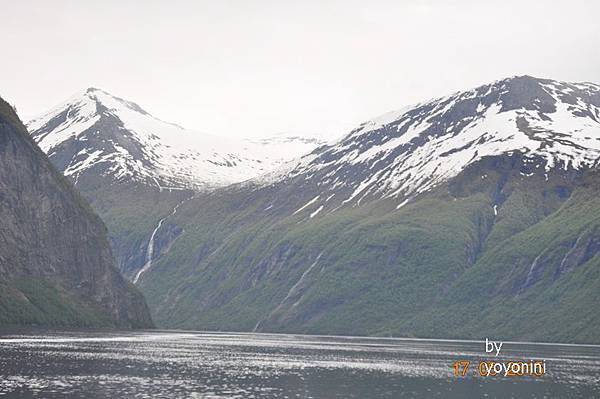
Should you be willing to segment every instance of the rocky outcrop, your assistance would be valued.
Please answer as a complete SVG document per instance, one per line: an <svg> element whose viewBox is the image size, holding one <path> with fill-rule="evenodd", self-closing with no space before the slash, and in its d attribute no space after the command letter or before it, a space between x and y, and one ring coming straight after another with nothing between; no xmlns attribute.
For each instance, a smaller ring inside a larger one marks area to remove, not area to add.
<svg viewBox="0 0 600 399"><path fill-rule="evenodd" d="M51 165L46 156L32 140L13 109L0 99L0 221L0 325L20 325L25 324L71 326L103 326L145 328L153 325L144 299L134 286L125 280L115 268L105 226L63 176Z"/></svg>

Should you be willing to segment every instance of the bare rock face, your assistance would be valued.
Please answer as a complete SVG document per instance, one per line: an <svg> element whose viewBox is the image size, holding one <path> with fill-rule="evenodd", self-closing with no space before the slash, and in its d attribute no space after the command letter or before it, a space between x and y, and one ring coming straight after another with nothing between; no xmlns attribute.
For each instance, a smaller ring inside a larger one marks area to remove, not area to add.
<svg viewBox="0 0 600 399"><path fill-rule="evenodd" d="M115 268L105 226L63 176L55 170L45 155L32 140L13 109L0 98L0 325L106 326L136 328L152 327L152 322L144 298Z"/></svg>

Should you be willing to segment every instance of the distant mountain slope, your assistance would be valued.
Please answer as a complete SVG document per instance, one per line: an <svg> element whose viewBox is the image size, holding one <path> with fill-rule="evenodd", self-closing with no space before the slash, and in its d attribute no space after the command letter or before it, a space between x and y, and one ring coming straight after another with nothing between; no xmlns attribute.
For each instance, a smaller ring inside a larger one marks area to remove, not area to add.
<svg viewBox="0 0 600 399"><path fill-rule="evenodd" d="M88 326L151 327L152 323L146 304L141 294L119 274L115 267L104 225L61 174L54 169L43 152L35 144L11 107L0 98L0 218L2 222L0 226L0 325Z"/></svg>
<svg viewBox="0 0 600 399"><path fill-rule="evenodd" d="M321 148L275 172L238 185L199 194L182 205L163 222L181 233L173 242L165 229L154 237L169 248L147 268L137 284L149 299L154 317L161 326L202 329L336 334L470 338L494 337L508 339L600 343L600 245L600 178L597 167L600 132L598 121L599 93L596 85L564 83L528 77L515 77L403 110L384 119L364 124L336 143Z"/></svg>
<svg viewBox="0 0 600 399"><path fill-rule="evenodd" d="M29 122L28 126L33 138L48 155L53 164L69 178L100 215L108 227L112 246L120 269L131 281L155 257L170 248L161 240L151 240L161 220L171 214L177 206L199 191L208 190L253 178L288 161L311 151L323 143L316 139L282 135L269 138L253 140L236 140L216 137L186 129L157 119L132 102L114 96L99 89L89 88L43 115ZM162 236L166 235L173 241L182 231L166 222L160 225Z"/></svg>

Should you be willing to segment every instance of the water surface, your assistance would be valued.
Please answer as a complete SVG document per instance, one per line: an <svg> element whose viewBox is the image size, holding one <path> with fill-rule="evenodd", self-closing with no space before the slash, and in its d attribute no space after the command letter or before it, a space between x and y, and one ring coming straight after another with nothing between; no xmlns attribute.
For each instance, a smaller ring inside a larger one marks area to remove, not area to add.
<svg viewBox="0 0 600 399"><path fill-rule="evenodd" d="M493 355L485 355L482 342L397 339L380 339L259 334L168 332L55 332L0 335L0 398L315 398L600 398L600 347L545 344L504 343L501 357L512 360L545 360L547 373L542 377L480 377L476 367L480 360L495 360ZM452 364L457 360L470 360L472 364L465 377L456 377Z"/></svg>

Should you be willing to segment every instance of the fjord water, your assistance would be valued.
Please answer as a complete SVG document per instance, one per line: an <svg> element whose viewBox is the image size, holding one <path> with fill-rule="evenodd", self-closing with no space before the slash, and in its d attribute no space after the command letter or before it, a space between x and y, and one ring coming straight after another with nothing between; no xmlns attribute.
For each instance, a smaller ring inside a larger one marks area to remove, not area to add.
<svg viewBox="0 0 600 399"><path fill-rule="evenodd" d="M504 343L501 357L512 360L546 360L546 374L542 377L480 377L476 368L480 360L495 360L493 356L485 356L483 342L255 334L178 332L162 331L156 332L81 332L9 333L0 335L0 398L341 398L600 398L600 347L546 344ZM452 364L457 360L470 360L472 365L465 377L456 377Z"/></svg>

